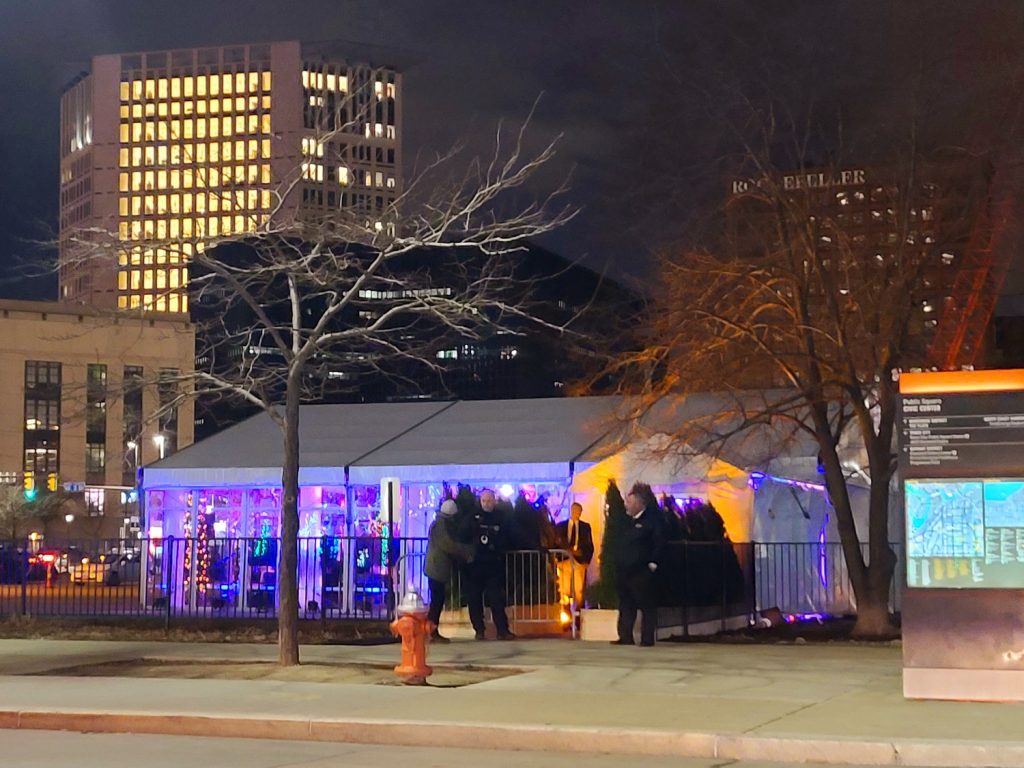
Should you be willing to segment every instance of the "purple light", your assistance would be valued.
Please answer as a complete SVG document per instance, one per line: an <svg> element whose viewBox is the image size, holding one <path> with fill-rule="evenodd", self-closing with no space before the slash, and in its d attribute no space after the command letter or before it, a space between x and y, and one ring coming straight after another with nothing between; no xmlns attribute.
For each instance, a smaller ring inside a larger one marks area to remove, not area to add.
<svg viewBox="0 0 1024 768"><path fill-rule="evenodd" d="M759 489L766 478L774 483L794 487L809 492L826 493L826 488L824 484L791 479L759 472L751 472L749 475L748 483L755 491Z"/></svg>

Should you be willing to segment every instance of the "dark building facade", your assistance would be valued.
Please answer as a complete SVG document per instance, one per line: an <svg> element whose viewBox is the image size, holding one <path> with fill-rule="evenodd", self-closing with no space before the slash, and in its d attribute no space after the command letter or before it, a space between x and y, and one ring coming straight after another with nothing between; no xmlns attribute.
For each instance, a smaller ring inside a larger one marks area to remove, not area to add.
<svg viewBox="0 0 1024 768"><path fill-rule="evenodd" d="M468 333L440 323L426 314L397 319L379 340L386 340L387 353L376 342L359 342L331 349L311 362L305 377L304 403L533 398L562 396L596 364L598 353L614 343L620 323L638 312L638 298L625 287L585 267L532 244L503 256L497 272L503 279L488 310L495 315ZM334 321L337 328L365 326L400 302L415 297L435 298L460 295L476 268L494 269L493 256L423 248L391 267L388 275L360 290L352 305ZM254 323L251 313L236 302L223 314L224 293L206 286L191 299L197 326L197 368L223 372L229 379L241 370L270 372L284 361L268 339L264 324ZM255 408L236 396L199 397L195 425L197 439L208 436L253 413ZM279 290L262 308L284 328L291 310L286 295ZM258 374L252 377L279 387L260 393L271 400L283 399L283 379ZM303 311L312 320L323 313L314 296Z"/></svg>

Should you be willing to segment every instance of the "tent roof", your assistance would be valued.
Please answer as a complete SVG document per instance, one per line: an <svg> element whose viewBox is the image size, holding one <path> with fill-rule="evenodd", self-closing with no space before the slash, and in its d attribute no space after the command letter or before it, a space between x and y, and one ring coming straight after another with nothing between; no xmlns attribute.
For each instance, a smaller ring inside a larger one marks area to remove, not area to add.
<svg viewBox="0 0 1024 768"><path fill-rule="evenodd" d="M300 481L308 483L343 483L345 467L385 443L453 405L449 402L418 402L414 403L305 405L300 409ZM158 485L257 484L279 485L283 458L282 432L266 413L261 413L178 452L144 469L145 485L152 487Z"/></svg>
<svg viewBox="0 0 1024 768"><path fill-rule="evenodd" d="M569 475L571 462L595 461L590 450L614 424L612 418L620 397L582 397L488 401L460 401L409 431L384 444L355 462L351 469L352 480L359 482L377 482L381 477L392 475L411 480L446 479L456 477L467 480L494 480L501 477L535 480L566 479Z"/></svg>
<svg viewBox="0 0 1024 768"><path fill-rule="evenodd" d="M743 470L760 470L788 477L812 479L816 474L817 447L807 435L778 424L756 424L719 446L710 434L736 424L737 396L710 393L693 395L656 405L636 426L624 420L629 403L619 397L592 397L475 401L312 405L302 406L300 429L300 484L340 485L347 481L374 484L391 475L406 481L464 480L469 481L551 481L568 479L572 465L578 472L628 447L639 453L664 441L665 434L693 435L685 453L701 467L713 456ZM143 469L144 486L279 485L283 455L281 432L266 414L260 414ZM746 393L751 409L778 393ZM680 432L682 424L702 426Z"/></svg>

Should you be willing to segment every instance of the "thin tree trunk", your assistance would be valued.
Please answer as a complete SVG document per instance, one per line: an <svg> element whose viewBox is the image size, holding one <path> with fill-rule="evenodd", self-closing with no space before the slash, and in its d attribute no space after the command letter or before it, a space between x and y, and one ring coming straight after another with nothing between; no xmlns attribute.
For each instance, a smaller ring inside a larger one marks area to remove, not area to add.
<svg viewBox="0 0 1024 768"><path fill-rule="evenodd" d="M857 619L853 632L854 636L867 638L890 637L896 633L891 617L889 602L890 589L897 559L888 543L889 473L876 473L881 475L872 478L869 513L869 561L866 571L866 583L862 594L857 594L858 606Z"/></svg>
<svg viewBox="0 0 1024 768"><path fill-rule="evenodd" d="M283 666L299 665L297 558L299 471L299 383L296 377L290 377L287 384L284 433L284 455L282 473L283 498L282 502L278 629L279 663Z"/></svg>

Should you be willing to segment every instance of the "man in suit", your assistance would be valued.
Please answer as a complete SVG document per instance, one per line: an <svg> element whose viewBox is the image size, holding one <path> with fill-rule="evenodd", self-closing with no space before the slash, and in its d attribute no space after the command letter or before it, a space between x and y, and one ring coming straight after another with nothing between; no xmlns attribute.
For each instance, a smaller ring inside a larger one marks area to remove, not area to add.
<svg viewBox="0 0 1024 768"><path fill-rule="evenodd" d="M559 589L563 605L572 605L574 615L582 608L583 604L586 572L594 554L594 546L591 526L581 520L583 508L581 504L575 502L570 505L570 519L555 526L556 539L559 547L569 553L568 557L562 557L558 564Z"/></svg>
<svg viewBox="0 0 1024 768"><path fill-rule="evenodd" d="M657 599L654 581L654 575L660 564L664 542L664 521L655 496L647 484L637 483L625 498L626 510L630 518L614 548L619 605L618 638L613 644L634 645L633 632L638 610L641 614L641 646L654 646L657 625Z"/></svg>

